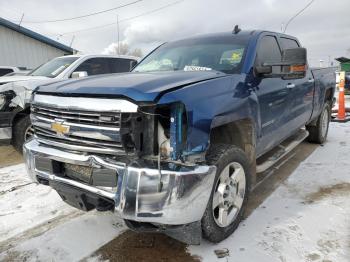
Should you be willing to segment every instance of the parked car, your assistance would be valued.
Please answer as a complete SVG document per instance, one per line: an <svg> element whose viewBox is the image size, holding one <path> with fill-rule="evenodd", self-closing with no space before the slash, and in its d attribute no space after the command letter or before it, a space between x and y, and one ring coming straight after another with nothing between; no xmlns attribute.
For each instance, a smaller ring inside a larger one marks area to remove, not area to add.
<svg viewBox="0 0 350 262"><path fill-rule="evenodd" d="M33 70L23 70L21 71L9 73L3 76L3 77L14 76L23 76L28 74Z"/></svg>
<svg viewBox="0 0 350 262"><path fill-rule="evenodd" d="M28 69L24 67L20 67L6 66L0 66L0 77L6 75L10 74L11 73L15 73L28 72Z"/></svg>
<svg viewBox="0 0 350 262"><path fill-rule="evenodd" d="M164 44L144 58L130 73L96 77L84 80L57 83L39 87L33 95L31 115L34 127L35 136L23 146L29 175L34 181L54 188L64 201L77 208L84 210L112 211L124 219L127 226L134 230L163 232L179 240L193 244L199 244L202 235L211 242L219 242L231 235L241 221L246 206L249 193L255 186L260 174L265 171L307 137L310 142L322 143L326 141L335 87L334 71L327 69L312 70L307 67L306 51L295 37L278 33L262 31L237 31L228 33L200 36Z"/></svg>
<svg viewBox="0 0 350 262"><path fill-rule="evenodd" d="M56 58L38 67L26 75L18 75L14 76L0 77L0 143L6 143L11 142L18 151L22 153L23 143L33 135L33 129L31 125L30 116L29 100L34 89L38 86L69 79L104 74L127 72L137 64L137 58L128 56L92 55L74 55L70 56L65 56Z"/></svg>

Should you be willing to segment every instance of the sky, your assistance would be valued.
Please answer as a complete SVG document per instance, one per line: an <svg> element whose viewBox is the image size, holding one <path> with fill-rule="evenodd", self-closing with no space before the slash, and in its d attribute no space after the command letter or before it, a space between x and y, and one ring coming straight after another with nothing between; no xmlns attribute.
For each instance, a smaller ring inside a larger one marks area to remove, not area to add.
<svg viewBox="0 0 350 262"><path fill-rule="evenodd" d="M286 23L290 18L310 2L310 0L215 0L82 0L0 0L0 16L11 21L19 21L24 13L23 21L21 25L59 41L74 48L84 53L109 53L118 40L117 16L119 20L119 37L120 41L129 45L131 49L141 48L145 54L164 42L201 34L230 31L238 24L244 30L260 29L281 32L281 25ZM289 24L286 33L297 37L308 50L309 63L313 66L318 66L321 59L326 66L337 57L344 56L350 57L350 19L348 15L350 7L350 0L315 0L312 4ZM84 18L67 21L51 23L29 23L35 21L41 21L54 20L80 16L128 4L135 3L123 8ZM107 24L110 26L100 27Z"/></svg>

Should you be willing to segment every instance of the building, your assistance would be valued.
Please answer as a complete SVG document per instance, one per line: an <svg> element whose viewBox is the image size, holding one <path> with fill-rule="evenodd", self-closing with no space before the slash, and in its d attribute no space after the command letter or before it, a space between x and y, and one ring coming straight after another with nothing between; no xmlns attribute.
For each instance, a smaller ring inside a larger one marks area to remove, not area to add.
<svg viewBox="0 0 350 262"><path fill-rule="evenodd" d="M28 29L13 23L0 17L0 66L8 66L25 67L31 69L35 68L40 65L55 57L72 54L74 53L74 49Z"/></svg>
<svg viewBox="0 0 350 262"><path fill-rule="evenodd" d="M337 60L339 62L340 62L341 71L343 71L350 72L350 58L342 57L334 59Z"/></svg>

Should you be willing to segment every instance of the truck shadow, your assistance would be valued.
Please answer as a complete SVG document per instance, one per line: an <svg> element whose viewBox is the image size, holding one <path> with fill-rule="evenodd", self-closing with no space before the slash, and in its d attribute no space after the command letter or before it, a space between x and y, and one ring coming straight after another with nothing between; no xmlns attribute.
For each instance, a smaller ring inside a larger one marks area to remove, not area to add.
<svg viewBox="0 0 350 262"><path fill-rule="evenodd" d="M142 234L133 232L128 230L95 252L94 256L98 256L99 258L113 262L124 261L184 261L200 261L202 258L191 256L187 251L187 245L181 243L162 234ZM259 175L258 181L259 185L254 190L251 194L245 216L246 218L272 194L276 188L286 180L300 164L303 161L319 146L305 142L298 146L276 165L263 174Z"/></svg>

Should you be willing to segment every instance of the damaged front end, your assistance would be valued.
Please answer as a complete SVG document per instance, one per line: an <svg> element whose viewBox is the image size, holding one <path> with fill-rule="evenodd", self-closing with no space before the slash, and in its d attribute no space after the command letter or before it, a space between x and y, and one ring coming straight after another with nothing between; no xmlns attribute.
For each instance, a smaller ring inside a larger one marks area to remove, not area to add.
<svg viewBox="0 0 350 262"><path fill-rule="evenodd" d="M194 244L199 244L201 235L200 222L206 208L214 182L216 168L205 164L203 154L187 154L188 117L185 106L181 103L174 103L158 105L153 103L135 103L127 100L119 99L72 97L64 97L36 94L33 99L31 119L35 130L35 138L24 145L24 152L28 171L34 181L51 186L57 190L63 200L75 207L85 210L97 209L102 211L111 210L127 221L127 225L133 230L162 232L180 240Z"/></svg>
<svg viewBox="0 0 350 262"><path fill-rule="evenodd" d="M6 143L7 145L11 141L12 137L12 131L13 121L17 115L19 115L28 108L29 103L31 96L32 90L23 85L19 83L10 83L4 84L0 86L0 144Z"/></svg>

